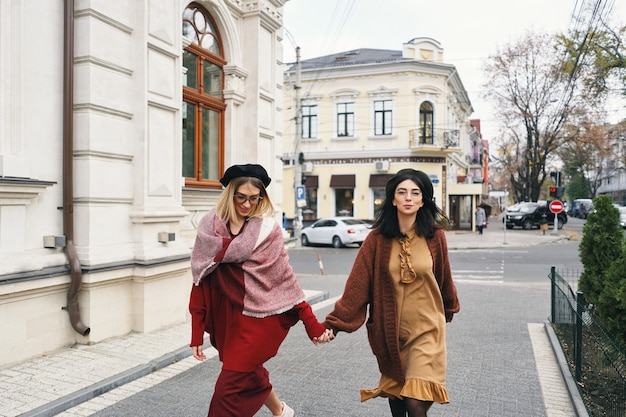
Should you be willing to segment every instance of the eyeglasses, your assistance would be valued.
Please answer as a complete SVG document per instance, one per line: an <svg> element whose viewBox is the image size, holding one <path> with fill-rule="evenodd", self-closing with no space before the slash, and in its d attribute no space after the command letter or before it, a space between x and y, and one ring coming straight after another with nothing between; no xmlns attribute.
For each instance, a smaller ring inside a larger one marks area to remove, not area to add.
<svg viewBox="0 0 626 417"><path fill-rule="evenodd" d="M236 193L235 195L234 193L234 199L237 203L242 204L247 203L245 202L250 202L251 205L256 205L259 201L263 199L263 197L259 196L258 195L249 197L245 195Z"/></svg>
<svg viewBox="0 0 626 417"><path fill-rule="evenodd" d="M403 189L398 189L400 190L396 190L395 194L402 198L406 197L410 194L412 198L417 198L421 195L421 191L417 190L413 190L409 193L407 190Z"/></svg>

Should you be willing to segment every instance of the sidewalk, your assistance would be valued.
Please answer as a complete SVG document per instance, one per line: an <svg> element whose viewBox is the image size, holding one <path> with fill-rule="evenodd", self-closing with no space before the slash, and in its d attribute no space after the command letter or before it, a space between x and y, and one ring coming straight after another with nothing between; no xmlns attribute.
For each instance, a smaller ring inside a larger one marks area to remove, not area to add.
<svg viewBox="0 0 626 417"><path fill-rule="evenodd" d="M0 417L31 416L52 416L61 414L65 416L92 415L88 407L93 407L93 413L105 407L104 402L100 405L87 405L98 401L88 401L119 387L127 388L107 401L116 401L158 383L198 364L191 356L187 343L189 336L189 322L146 334L132 333L124 337L89 345L78 345L35 358L0 370ZM503 230L495 219L482 234L467 232L447 232L449 250L454 250L520 247L549 243L570 237L564 229L555 236L550 229L544 234L538 231ZM561 370L557 373L560 351L558 347L554 351L542 354L554 368L548 377L550 383L564 387L572 385L564 383L563 374L566 379L570 372ZM321 303L328 298L328 294L320 291L305 291L310 304ZM548 328L542 336L550 348ZM65 411L79 405L84 409L80 412ZM570 394L575 404L577 392ZM547 414L557 416L561 414Z"/></svg>
<svg viewBox="0 0 626 417"><path fill-rule="evenodd" d="M490 217L488 227L483 231L483 235L479 235L477 232L465 231L447 231L447 236L448 248L451 250L474 249L488 249L512 247L523 247L534 246L564 240L570 239L570 232L567 231L567 227L560 230L555 234L551 228L544 232L537 229L529 230L522 230L518 228L510 230L506 229L502 222L502 216Z"/></svg>

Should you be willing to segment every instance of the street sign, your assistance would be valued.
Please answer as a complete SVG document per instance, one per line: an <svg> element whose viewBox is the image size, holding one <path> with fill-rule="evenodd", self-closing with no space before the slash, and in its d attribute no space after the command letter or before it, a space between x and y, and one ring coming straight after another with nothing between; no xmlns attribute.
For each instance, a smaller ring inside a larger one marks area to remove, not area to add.
<svg viewBox="0 0 626 417"><path fill-rule="evenodd" d="M552 200L549 205L549 209L552 213L557 214L562 212L564 208L564 204L561 201L557 200Z"/></svg>
<svg viewBox="0 0 626 417"><path fill-rule="evenodd" d="M301 185L297 186L296 187L296 199L297 207L301 208L306 206L306 199L305 186Z"/></svg>

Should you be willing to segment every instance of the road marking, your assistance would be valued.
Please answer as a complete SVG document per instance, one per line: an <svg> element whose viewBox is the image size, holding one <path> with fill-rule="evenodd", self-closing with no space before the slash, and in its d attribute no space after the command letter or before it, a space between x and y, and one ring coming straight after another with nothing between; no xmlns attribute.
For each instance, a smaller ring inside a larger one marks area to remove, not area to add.
<svg viewBox="0 0 626 417"><path fill-rule="evenodd" d="M499 270L493 270L489 269L485 270L453 270L452 272L453 278L455 282L474 283L504 283L504 269L502 266Z"/></svg>

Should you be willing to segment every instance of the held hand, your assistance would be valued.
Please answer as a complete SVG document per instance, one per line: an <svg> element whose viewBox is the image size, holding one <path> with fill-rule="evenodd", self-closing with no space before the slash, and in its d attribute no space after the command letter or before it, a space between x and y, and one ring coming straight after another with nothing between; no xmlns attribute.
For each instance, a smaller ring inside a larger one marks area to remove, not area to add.
<svg viewBox="0 0 626 417"><path fill-rule="evenodd" d="M202 347L201 345L197 346L193 346L192 348L192 351L193 357L197 359L198 361L202 361L206 360L206 356L203 352Z"/></svg>
<svg viewBox="0 0 626 417"><path fill-rule="evenodd" d="M327 343L334 339L335 336L333 331L329 329L326 329L324 333L321 335L317 337L313 338L313 342L316 346L319 343Z"/></svg>

